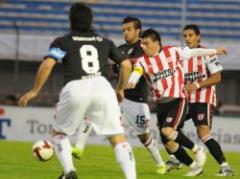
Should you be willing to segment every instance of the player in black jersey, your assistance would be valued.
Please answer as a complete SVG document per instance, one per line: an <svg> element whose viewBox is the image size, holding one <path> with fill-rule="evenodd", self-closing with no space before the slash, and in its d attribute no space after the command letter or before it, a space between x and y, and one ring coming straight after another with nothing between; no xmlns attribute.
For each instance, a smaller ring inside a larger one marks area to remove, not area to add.
<svg viewBox="0 0 240 179"><path fill-rule="evenodd" d="M91 30L92 22L92 12L90 8L83 3L76 3L71 6L69 16L71 28L71 32L61 37L55 39L50 46L48 54L39 68L33 88L19 99L19 106L26 106L30 100L36 97L42 88L44 83L48 78L54 66L58 61L62 61L64 69L65 84L60 93L57 106L56 119L53 128L53 143L56 154L60 162L64 169L64 173L59 178L75 179L77 176L73 163L71 153L71 145L69 141L68 136L73 134L77 131L84 116L88 116L96 133L103 135L107 135L110 142L114 148L117 159L127 179L136 179L135 162L131 147L126 140L123 131L120 120L121 114L117 99L121 102L124 96L124 89L131 71L131 64L113 43L113 42L97 34ZM116 90L117 96L110 84L105 77L106 73L106 68L108 64L108 57L117 63L121 65L120 79Z"/></svg>
<svg viewBox="0 0 240 179"><path fill-rule="evenodd" d="M144 77L142 77L137 85L135 89L129 89L125 90L125 98L120 104L123 115L126 120L122 121L127 123L134 131L142 143L150 153L156 164L156 173L160 174L164 174L166 171L166 166L161 157L158 146L154 139L151 137L149 126L151 117L149 107L147 103L148 92L146 81ZM141 47L140 35L141 33L141 22L138 18L132 17L125 17L122 22L122 29L124 38L126 43L118 47L123 54L127 55L132 61L134 64L134 59L143 55L143 51ZM84 147L89 134L90 134L92 127L91 123L86 120L84 128L80 130L77 136L77 140L76 147L73 148L73 154L76 158L80 158L83 153ZM114 70L117 75L119 74L119 65L117 64L113 66Z"/></svg>
<svg viewBox="0 0 240 179"><path fill-rule="evenodd" d="M157 168L156 173L160 174L164 174L166 171L166 166L160 155L159 150L157 143L152 137L150 130L150 126L151 117L149 107L147 103L148 93L147 94L148 88L145 78L141 77L139 82L134 89L125 89L125 96L124 100L120 104L120 106L127 123L134 129L135 133L151 155L155 162ZM134 64L136 58L141 57L144 53L141 44L140 38L141 32L141 22L138 18L132 17L125 17L122 22L122 30L124 38L126 43L120 46L119 47L122 53L127 55Z"/></svg>

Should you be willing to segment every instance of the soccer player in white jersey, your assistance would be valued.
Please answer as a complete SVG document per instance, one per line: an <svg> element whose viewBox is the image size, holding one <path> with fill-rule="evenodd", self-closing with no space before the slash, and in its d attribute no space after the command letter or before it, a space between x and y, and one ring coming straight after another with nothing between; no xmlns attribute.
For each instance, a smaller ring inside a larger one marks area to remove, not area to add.
<svg viewBox="0 0 240 179"><path fill-rule="evenodd" d="M183 61L184 72L185 76L185 82L186 84L184 88L188 94L188 113L187 117L192 118L193 122L197 129L197 133L200 139L206 146L211 154L220 166L220 170L217 176L232 176L233 172L226 160L226 159L218 142L212 137L211 132L213 111L213 107L216 106L216 95L215 88L216 84L221 83L221 75L222 67L217 57L218 56L197 56L199 57L194 57L186 61ZM185 42L189 48L202 48L200 41L200 30L198 26L194 24L191 24L184 27L183 31L183 35Z"/></svg>
<svg viewBox="0 0 240 179"><path fill-rule="evenodd" d="M84 116L89 116L92 125L96 133L102 135L106 135L114 149L116 157L124 174L127 179L136 179L136 175L135 162L132 150L123 133L124 131L120 121L121 114L117 99L121 102L124 97L124 89L131 71L132 64L118 49L111 40L104 38L93 31L91 27L93 17L91 8L83 3L75 3L70 7L69 17L71 28L71 32L61 37L56 38L51 44L47 55L39 68L33 88L19 99L19 106L26 106L28 102L37 96L48 78L54 66L58 61L62 61L64 69L65 84L60 93L59 100L56 110L57 110L53 128L53 143L56 155L64 170L63 174L58 179L77 179L77 174L72 160L71 149L71 145L68 136L74 134L78 129ZM106 68L108 64L108 57L122 66L119 83L115 92L111 85L106 78L107 73Z"/></svg>
<svg viewBox="0 0 240 179"><path fill-rule="evenodd" d="M192 150L200 151L199 148L192 143L183 133L178 133L179 127L184 120L187 106L186 99L186 95L183 89L184 85L184 74L181 61L201 55L204 56L209 55L226 54L226 49L222 48L217 49L201 49L203 48L193 49L168 46L163 47L161 43L161 39L158 33L152 29L145 30L142 35L142 45L145 53L143 57L138 58L134 66L134 70L131 75L128 83L127 88L134 88L143 74L151 86L153 92L154 98L158 105L157 112L160 133L162 138L162 141L167 151L173 154L183 163L190 167L190 171L185 176L195 176L199 175L203 172L202 167L192 160L182 147L192 145Z"/></svg>
<svg viewBox="0 0 240 179"><path fill-rule="evenodd" d="M136 87L137 88L125 90L125 98L120 104L121 109L123 113L123 120L127 120L126 122L133 128L142 144L143 144L151 155L154 160L156 164L156 174L164 174L166 171L166 166L160 154L158 145L153 138L150 132L149 125L151 121L150 109L147 103L148 94L147 91L147 85L146 81L144 77L142 77ZM118 47L122 53L127 55L133 62L136 58L141 56L144 54L143 50L141 46L140 35L142 30L141 27L141 22L138 18L132 17L125 17L122 22L122 29L124 38L126 43ZM78 140L76 143L76 147L73 148L73 155L79 158L83 152L84 146L88 136L91 130L91 125L86 121L84 129L80 129L78 136ZM118 76L118 66L116 63L115 68Z"/></svg>

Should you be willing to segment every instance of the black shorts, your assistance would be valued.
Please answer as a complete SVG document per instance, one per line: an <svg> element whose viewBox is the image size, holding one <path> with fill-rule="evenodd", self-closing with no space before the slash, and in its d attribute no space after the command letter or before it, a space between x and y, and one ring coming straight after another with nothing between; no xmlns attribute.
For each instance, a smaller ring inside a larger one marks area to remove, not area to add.
<svg viewBox="0 0 240 179"><path fill-rule="evenodd" d="M184 121L186 113L187 105L186 99L184 98L178 98L166 103L159 103L157 106L157 116L159 127L160 129L164 127L171 127L177 130L178 130Z"/></svg>
<svg viewBox="0 0 240 179"><path fill-rule="evenodd" d="M211 129L212 124L213 106L207 103L189 103L188 106L188 111L187 118L191 118L192 119L195 126L204 125L206 125L210 127Z"/></svg>

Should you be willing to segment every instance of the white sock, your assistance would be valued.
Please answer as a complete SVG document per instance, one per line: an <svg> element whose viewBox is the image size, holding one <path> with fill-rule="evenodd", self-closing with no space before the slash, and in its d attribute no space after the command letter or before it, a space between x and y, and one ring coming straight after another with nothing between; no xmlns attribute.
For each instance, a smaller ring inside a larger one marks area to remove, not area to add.
<svg viewBox="0 0 240 179"><path fill-rule="evenodd" d="M64 169L64 172L65 174L70 172L71 171L75 170L75 168L73 164L72 157L72 150L70 142L68 138L64 135L57 135L53 137L53 142L54 148L56 155Z"/></svg>
<svg viewBox="0 0 240 179"><path fill-rule="evenodd" d="M82 151L84 150L86 143L87 140L92 130L92 126L89 122L88 124L84 124L83 129L82 126L79 130L78 135L77 133L76 143L76 147L77 147Z"/></svg>
<svg viewBox="0 0 240 179"><path fill-rule="evenodd" d="M230 165L226 162L224 162L219 166L224 167L228 167Z"/></svg>
<svg viewBox="0 0 240 179"><path fill-rule="evenodd" d="M117 161L119 163L122 170L123 171L126 178L127 179L136 179L136 170L135 161L131 146L130 146L128 142L124 142L116 145L115 148L114 148Z"/></svg>
<svg viewBox="0 0 240 179"><path fill-rule="evenodd" d="M144 144L147 149L151 155L153 159L156 163L159 167L159 165L163 165L165 164L160 154L158 146L154 139L151 136L148 141Z"/></svg>

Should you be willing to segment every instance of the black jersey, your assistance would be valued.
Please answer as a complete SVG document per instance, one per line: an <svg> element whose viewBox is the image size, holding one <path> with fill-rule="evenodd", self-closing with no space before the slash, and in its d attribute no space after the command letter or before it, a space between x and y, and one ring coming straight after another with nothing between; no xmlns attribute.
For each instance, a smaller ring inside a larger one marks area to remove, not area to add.
<svg viewBox="0 0 240 179"><path fill-rule="evenodd" d="M72 32L61 37L57 38L52 42L50 46L48 55L45 57L50 57L58 61L62 61L64 68L64 73L65 83L66 83L72 80L85 79L101 75L107 77L108 61L108 57L118 64L122 61L128 57L121 52L114 44L111 40L106 39L92 31L91 32L83 33Z"/></svg>
<svg viewBox="0 0 240 179"><path fill-rule="evenodd" d="M148 98L147 89L147 84L145 79L144 76L142 76L134 89L129 89L125 90L125 98L129 99L130 100L138 102L142 102L147 103L147 96ZM133 62L134 63L136 58L137 58L143 55L144 54L140 41L139 41L134 44L130 45L131 44L124 44L120 46L119 47L119 48L123 54L126 54Z"/></svg>

